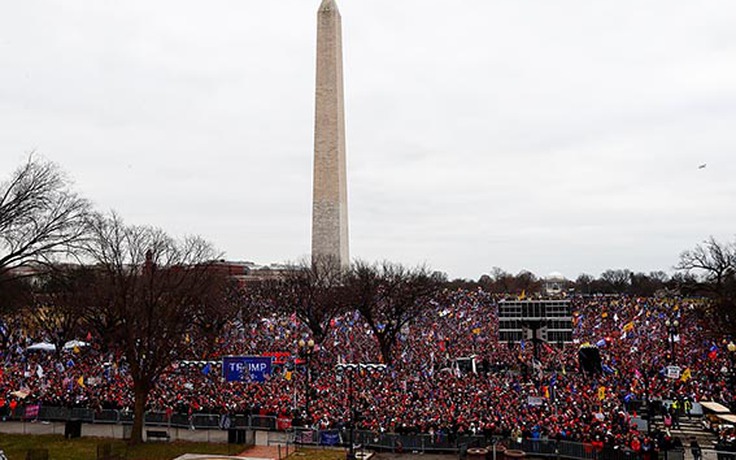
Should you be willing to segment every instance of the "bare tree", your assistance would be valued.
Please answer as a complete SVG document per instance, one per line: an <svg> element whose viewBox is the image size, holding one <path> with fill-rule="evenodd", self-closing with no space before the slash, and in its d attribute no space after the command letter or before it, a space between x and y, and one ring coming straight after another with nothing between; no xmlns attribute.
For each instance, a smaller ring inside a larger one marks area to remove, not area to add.
<svg viewBox="0 0 736 460"><path fill-rule="evenodd" d="M271 306L272 310L280 311L286 314L293 314L309 328L316 342L321 343L325 336L331 320L344 308L346 301L344 279L346 273L337 259L327 256L321 256L301 261L296 267L277 279L264 281L256 289L261 300Z"/></svg>
<svg viewBox="0 0 736 460"><path fill-rule="evenodd" d="M610 291L617 293L625 293L631 284L631 280L632 272L627 269L610 269L603 272L600 276L600 281L604 282Z"/></svg>
<svg viewBox="0 0 736 460"><path fill-rule="evenodd" d="M676 267L679 270L694 273L703 281L712 285L715 290L720 290L736 272L736 244L732 243L723 243L716 241L713 236L691 250L687 250L681 253L679 262Z"/></svg>
<svg viewBox="0 0 736 460"><path fill-rule="evenodd" d="M218 255L209 243L196 236L177 241L160 230L150 227L126 226L116 215L110 217L96 216L90 222L91 235L86 245L86 253L95 262L97 278L91 289L93 295L87 304L86 318L88 323L101 329L100 334L121 349L128 365L134 388L134 419L131 443L142 442L143 417L149 393L165 370L176 360L180 359L192 342L205 342L220 333L219 329L229 315L230 296L228 279L212 266Z"/></svg>
<svg viewBox="0 0 736 460"><path fill-rule="evenodd" d="M33 298L33 310L27 318L36 328L44 332L49 340L56 346L57 353L62 353L64 345L72 339L79 338L85 334L82 328L82 320L85 304L89 298L87 290L94 281L94 271L89 267L78 265L62 265L37 277Z"/></svg>
<svg viewBox="0 0 736 460"><path fill-rule="evenodd" d="M85 230L84 222L90 209L88 202L78 196L71 190L69 181L54 163L39 161L32 154L26 162L11 175L10 179L0 185L0 276L0 282L23 275L22 269L50 263L58 256L67 256L73 253L83 238Z"/></svg>
<svg viewBox="0 0 736 460"><path fill-rule="evenodd" d="M575 288L578 293L591 294L594 281L594 277L585 273L581 273L577 278L574 284Z"/></svg>
<svg viewBox="0 0 736 460"><path fill-rule="evenodd" d="M347 285L352 304L361 314L377 339L384 363L389 364L393 362L392 351L401 330L404 326L410 323L439 292L445 281L436 272L432 273L425 267L410 269L400 265L387 262L372 265L362 262L356 262L347 278Z"/></svg>
<svg viewBox="0 0 736 460"><path fill-rule="evenodd" d="M693 287L709 295L714 301L712 308L709 312L713 315L717 325L733 331L736 327L736 281L736 242L719 242L712 236L693 249L684 251L680 256L679 262L675 268L694 278L697 283Z"/></svg>

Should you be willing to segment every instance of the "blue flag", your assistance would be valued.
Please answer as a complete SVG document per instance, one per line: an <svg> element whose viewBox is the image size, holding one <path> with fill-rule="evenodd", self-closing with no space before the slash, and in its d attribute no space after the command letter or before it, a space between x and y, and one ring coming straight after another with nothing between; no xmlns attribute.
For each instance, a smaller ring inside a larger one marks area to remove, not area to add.
<svg viewBox="0 0 736 460"><path fill-rule="evenodd" d="M211 372L211 363L207 363L202 370L202 374L207 375Z"/></svg>

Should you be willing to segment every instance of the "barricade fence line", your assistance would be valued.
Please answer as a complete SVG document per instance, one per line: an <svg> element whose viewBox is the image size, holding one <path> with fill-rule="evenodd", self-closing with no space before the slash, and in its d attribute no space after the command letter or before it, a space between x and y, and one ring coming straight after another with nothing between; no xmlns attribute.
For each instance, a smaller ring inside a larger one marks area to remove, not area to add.
<svg viewBox="0 0 736 460"><path fill-rule="evenodd" d="M684 449L659 451L656 459L649 453L634 452L628 449L595 449L592 444L569 441L525 439L521 441L476 435L450 435L445 433L425 434L406 434L353 430L353 445L374 449L413 452L463 452L470 448L491 448L498 445L527 452L532 456L579 460L685 460ZM284 431L277 416L236 414L224 415L200 413L189 414L149 411L144 414L145 426L209 430L249 429L254 430ZM26 406L19 406L3 416L3 420L64 422L71 421L81 421L86 423L131 425L133 421L132 411L109 409L70 408L29 404L35 411L27 411ZM346 428L327 430L316 430L301 428L289 428L286 444L320 446L333 445L347 447L350 441L350 430ZM716 449L718 460L736 460L736 452Z"/></svg>
<svg viewBox="0 0 736 460"><path fill-rule="evenodd" d="M144 415L144 426L196 429L215 429L226 430L232 428L271 430L277 430L277 417L264 415L247 415L243 414L227 415L200 413L189 414L148 411ZM2 421L39 421L58 422L79 421L96 424L112 424L133 425L133 412L124 410L104 409L72 408L40 405L33 416L27 416L26 406L20 405L2 416Z"/></svg>
<svg viewBox="0 0 736 460"><path fill-rule="evenodd" d="M443 452L463 453L471 448L485 448L492 452L495 449L508 449L521 450L533 457L580 460L684 460L684 449L674 449L657 452L657 459L651 453L635 452L628 449L606 448L599 450L594 449L592 444L568 441L524 439L520 441L495 437L469 435L423 434L412 435L392 433L380 433L356 430L352 433L355 448L363 447L378 450L412 453ZM314 446L323 445L335 445L348 448L350 436L349 429L333 430L325 430L295 429L294 441L296 445ZM324 434L338 434L337 438L326 438ZM332 444L329 439L338 439L337 443ZM736 460L736 458L725 458L720 460Z"/></svg>

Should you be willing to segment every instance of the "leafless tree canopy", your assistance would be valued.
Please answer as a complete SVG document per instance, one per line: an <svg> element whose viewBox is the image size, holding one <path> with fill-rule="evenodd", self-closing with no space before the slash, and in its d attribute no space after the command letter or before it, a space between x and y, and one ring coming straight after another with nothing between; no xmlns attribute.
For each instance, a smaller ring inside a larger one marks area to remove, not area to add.
<svg viewBox="0 0 736 460"><path fill-rule="evenodd" d="M732 242L722 243L717 241L712 237L700 244L693 249L684 251L680 256L680 260L676 268L682 270L693 272L703 280L712 283L716 286L720 286L736 274L736 244Z"/></svg>
<svg viewBox="0 0 736 460"><path fill-rule="evenodd" d="M85 337L88 331L84 330L83 321L84 306L88 299L88 288L95 280L93 271L90 267L79 265L62 265L36 278L33 301L30 307L32 311L27 316L29 322L38 330L44 332L47 339L55 345L57 353L61 354L65 343L78 337Z"/></svg>
<svg viewBox="0 0 736 460"><path fill-rule="evenodd" d="M83 224L89 211L89 203L71 191L68 181L54 163L38 161L31 155L27 162L12 174L9 180L0 185L0 274L7 273L10 269L23 267L33 263L50 263L56 256L72 254L84 236L85 227Z"/></svg>
<svg viewBox="0 0 736 460"><path fill-rule="evenodd" d="M258 297L273 310L288 314L294 313L310 330L316 342L321 343L327 331L330 321L345 308L345 304L347 300L344 283L345 271L337 260L328 256L323 256L301 261L295 270L290 270L278 279L266 281L256 288L259 293Z"/></svg>
<svg viewBox="0 0 736 460"><path fill-rule="evenodd" d="M711 296L714 300L711 311L707 312L714 316L714 324L724 328L729 332L736 330L736 242L720 242L711 237L695 248L683 252L680 256L680 260L676 268L691 276L697 289Z"/></svg>
<svg viewBox="0 0 736 460"><path fill-rule="evenodd" d="M85 245L85 251L96 267L97 278L90 290L93 294L88 303L85 316L89 324L100 329L100 335L115 343L124 353L134 383L135 403L135 416L133 430L133 442L141 440L144 407L149 393L162 373L175 361L185 354L190 343L208 339L221 331L212 325L222 325L230 313L229 280L212 267L218 255L210 244L198 237L175 240L159 229L139 226L126 226L119 217L98 215L90 219L90 235Z"/></svg>
<svg viewBox="0 0 736 460"><path fill-rule="evenodd" d="M420 313L428 303L432 301L442 288L444 280L439 273L432 273L425 266L411 269L398 264L386 262L371 265L363 262L356 262L347 279L348 292L351 297L351 305L359 311L377 338L384 362L388 364L393 361L392 351L401 329Z"/></svg>

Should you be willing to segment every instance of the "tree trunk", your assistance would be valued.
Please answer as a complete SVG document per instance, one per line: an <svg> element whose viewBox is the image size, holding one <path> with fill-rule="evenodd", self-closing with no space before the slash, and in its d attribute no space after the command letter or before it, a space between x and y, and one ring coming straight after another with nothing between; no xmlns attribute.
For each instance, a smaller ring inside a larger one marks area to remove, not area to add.
<svg viewBox="0 0 736 460"><path fill-rule="evenodd" d="M391 340L383 334L376 334L378 339L380 349L384 364L389 365L393 364L392 353L393 344Z"/></svg>
<svg viewBox="0 0 736 460"><path fill-rule="evenodd" d="M144 420L145 410L148 394L149 392L147 388L139 384L134 383L134 417L130 442L131 445L139 444L143 442L143 438L142 433L144 425Z"/></svg>

